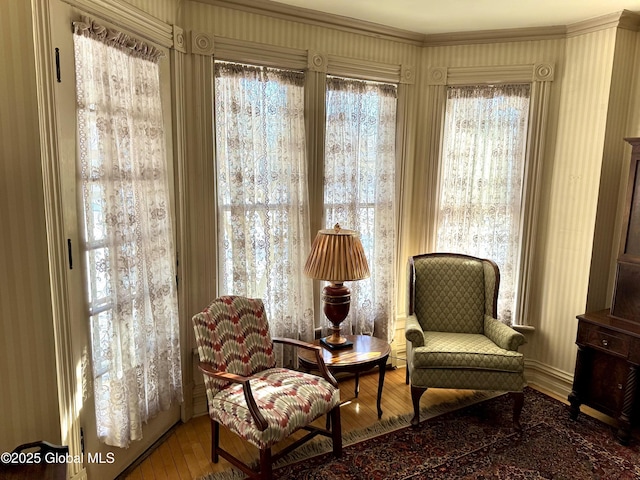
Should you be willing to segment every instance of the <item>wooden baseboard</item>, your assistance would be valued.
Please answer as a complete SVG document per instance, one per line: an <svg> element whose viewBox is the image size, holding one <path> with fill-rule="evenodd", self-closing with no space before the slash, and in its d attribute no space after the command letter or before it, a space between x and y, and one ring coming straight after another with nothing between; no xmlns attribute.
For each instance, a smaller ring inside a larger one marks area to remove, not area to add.
<svg viewBox="0 0 640 480"><path fill-rule="evenodd" d="M573 381L573 375L550 366L538 361L525 358L525 377L529 384L535 385L561 399L566 400L572 389Z"/></svg>

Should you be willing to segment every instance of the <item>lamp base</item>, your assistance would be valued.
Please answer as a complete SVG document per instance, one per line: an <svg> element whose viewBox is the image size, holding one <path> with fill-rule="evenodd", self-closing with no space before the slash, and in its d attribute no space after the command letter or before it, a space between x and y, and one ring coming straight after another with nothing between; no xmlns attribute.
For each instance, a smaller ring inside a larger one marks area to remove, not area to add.
<svg viewBox="0 0 640 480"><path fill-rule="evenodd" d="M324 337L320 339L320 341L321 345L329 349L330 350L337 350L349 348L353 346L353 342L350 341L345 339L345 342L341 343L330 343L331 336L327 336L329 337Z"/></svg>
<svg viewBox="0 0 640 480"><path fill-rule="evenodd" d="M350 290L340 282L331 282L331 284L324 287L322 298L324 306L323 310L327 318L331 323L332 334L321 339L321 344L331 350L345 349L350 347L354 344L340 334L341 329L340 324L348 315L350 303Z"/></svg>

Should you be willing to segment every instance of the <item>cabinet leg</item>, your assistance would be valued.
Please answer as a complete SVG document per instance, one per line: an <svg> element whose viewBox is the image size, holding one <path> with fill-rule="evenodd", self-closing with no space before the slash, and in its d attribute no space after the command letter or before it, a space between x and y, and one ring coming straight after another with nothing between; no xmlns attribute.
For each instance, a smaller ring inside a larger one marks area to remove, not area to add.
<svg viewBox="0 0 640 480"><path fill-rule="evenodd" d="M574 389L568 396L569 403L570 401L569 415L572 420L577 420L578 414L580 413L580 409L581 401L576 391Z"/></svg>
<svg viewBox="0 0 640 480"><path fill-rule="evenodd" d="M616 436L619 442L624 445L628 444L631 437L631 419L635 398L637 371L638 366L630 365L626 383L624 387L624 396L622 412L618 420L619 427Z"/></svg>
<svg viewBox="0 0 640 480"><path fill-rule="evenodd" d="M588 350L579 345L576 360L575 372L572 392L569 394L568 399L570 403L570 408L569 412L571 420L576 420L580 411L580 406L582 403L579 392L584 392L586 383L586 375L589 370L589 365L590 359Z"/></svg>

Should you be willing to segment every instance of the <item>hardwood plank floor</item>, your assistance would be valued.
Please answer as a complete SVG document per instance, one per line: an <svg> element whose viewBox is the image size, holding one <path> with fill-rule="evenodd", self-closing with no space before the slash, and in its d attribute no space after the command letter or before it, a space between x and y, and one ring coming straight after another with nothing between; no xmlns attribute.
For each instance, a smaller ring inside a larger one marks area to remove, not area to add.
<svg viewBox="0 0 640 480"><path fill-rule="evenodd" d="M124 480L194 480L209 473L221 471L230 468L230 464L222 458L217 465L210 461L211 435L209 418L205 415L197 417L175 427L162 442L140 463L120 477ZM378 373L376 369L360 376L360 385L358 399L354 393L355 382L353 376L340 380L341 397L343 402L341 409L341 418L343 433L364 428L378 422L376 404ZM412 412L410 388L405 382L405 368L399 368L386 371L381 407L383 411L383 420L395 416ZM221 428L220 441L223 448L238 453L243 460L249 462L258 458L258 450L224 428ZM473 392L463 391L431 389L424 394L421 401L422 406L446 402L452 402ZM324 417L315 421L320 425L324 425ZM296 438L300 435L296 434L292 438Z"/></svg>
<svg viewBox="0 0 640 480"><path fill-rule="evenodd" d="M209 417L206 415L197 417L175 427L158 447L139 464L120 477L124 480L195 480L209 473L221 471L230 468L230 464L221 458L217 464L210 462L211 435ZM368 373L361 375L358 399L354 395L354 377L342 379L340 384L342 402L341 415L343 434L368 427L378 422L376 404L378 373L375 369ZM392 417L412 412L410 388L405 382L405 368L391 369L386 372L382 402L383 420ZM220 441L223 448L235 452L246 462L250 462L258 458L258 450L227 430L223 427L220 434ZM430 389L422 396L421 407L457 401L466 396L474 395L471 391L459 390ZM613 421L605 416L587 408L587 413L607 421ZM542 391L567 404L567 399ZM318 425L323 426L325 421L324 417L316 421ZM301 433L291 436L296 439Z"/></svg>

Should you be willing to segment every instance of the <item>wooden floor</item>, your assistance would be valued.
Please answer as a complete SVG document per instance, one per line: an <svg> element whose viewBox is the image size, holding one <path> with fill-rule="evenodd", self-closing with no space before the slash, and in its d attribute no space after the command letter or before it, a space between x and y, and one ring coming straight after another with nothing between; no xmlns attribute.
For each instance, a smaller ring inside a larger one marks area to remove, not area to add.
<svg viewBox="0 0 640 480"><path fill-rule="evenodd" d="M199 416L174 428L167 437L150 455L123 478L130 480L149 480L172 479L189 480L196 479L211 472L217 472L230 468L230 464L221 458L218 464L210 462L210 449L211 443L210 424L208 416ZM354 398L354 380L351 378L340 381L341 397L344 404L341 408L341 417L343 433L369 426L377 422L376 401L378 375L376 370L360 377L360 390L358 398ZM386 371L382 401L383 419L412 412L410 387L405 384L405 368ZM258 450L222 428L220 440L223 448L239 453L244 461L257 460ZM438 389L430 389L421 398L421 406L453 401L473 392ZM317 421L321 426L325 417Z"/></svg>

